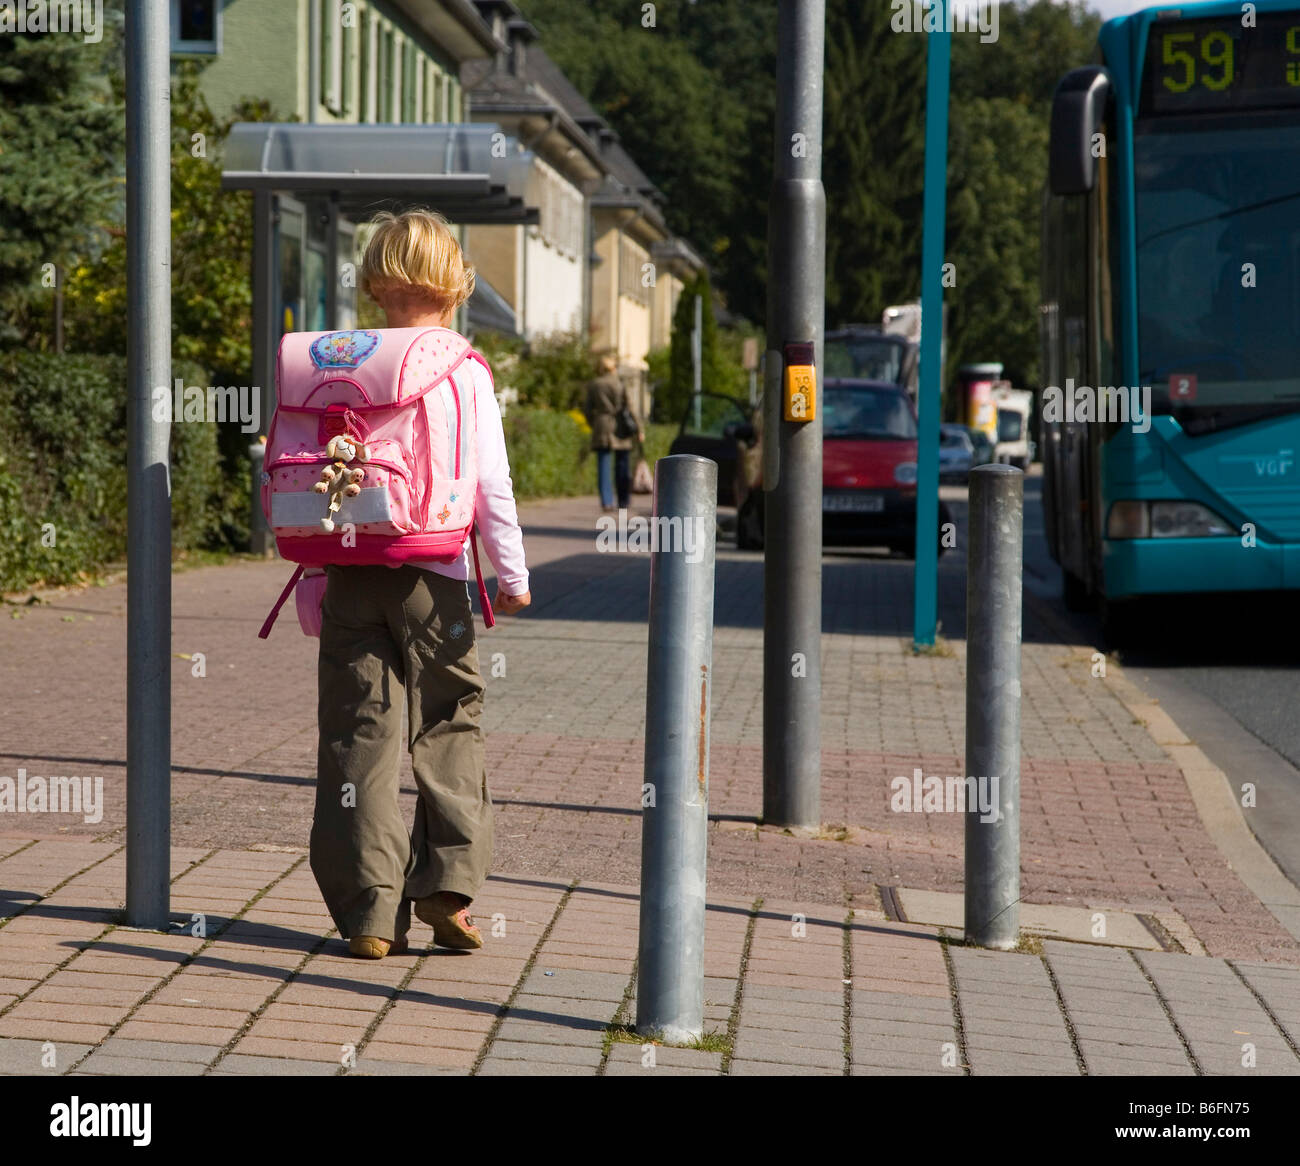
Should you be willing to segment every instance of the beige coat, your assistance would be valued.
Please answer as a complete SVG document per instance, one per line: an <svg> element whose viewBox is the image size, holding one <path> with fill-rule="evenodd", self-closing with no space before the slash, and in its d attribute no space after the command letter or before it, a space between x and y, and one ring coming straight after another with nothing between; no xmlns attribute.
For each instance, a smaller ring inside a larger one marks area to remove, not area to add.
<svg viewBox="0 0 1300 1166"><path fill-rule="evenodd" d="M620 438L616 436L615 425L619 410L630 405L626 390L616 373L607 373L589 382L586 392L585 415L592 430L591 449L596 450L632 450L635 438Z"/></svg>

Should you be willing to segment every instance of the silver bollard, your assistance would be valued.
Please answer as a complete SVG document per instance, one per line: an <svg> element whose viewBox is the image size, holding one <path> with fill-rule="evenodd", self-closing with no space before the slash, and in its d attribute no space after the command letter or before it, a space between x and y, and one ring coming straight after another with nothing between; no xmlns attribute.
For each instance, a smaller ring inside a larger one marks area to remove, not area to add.
<svg viewBox="0 0 1300 1166"><path fill-rule="evenodd" d="M249 444L250 466L250 551L271 558L275 548L275 542L263 513L261 500L266 444L261 440L255 440Z"/></svg>
<svg viewBox="0 0 1300 1166"><path fill-rule="evenodd" d="M1023 505L1023 472L1008 465L983 465L971 470L969 482L970 521L967 588L966 771L968 795L965 824L965 942L1006 951L1019 942L1020 828L1019 824ZM969 779L975 778L976 806L971 805Z"/></svg>
<svg viewBox="0 0 1300 1166"><path fill-rule="evenodd" d="M677 1044L700 1038L703 1032L703 1000L709 734L709 705L715 566L717 463L694 455L662 457L656 464L649 614L639 945L636 1030Z"/></svg>

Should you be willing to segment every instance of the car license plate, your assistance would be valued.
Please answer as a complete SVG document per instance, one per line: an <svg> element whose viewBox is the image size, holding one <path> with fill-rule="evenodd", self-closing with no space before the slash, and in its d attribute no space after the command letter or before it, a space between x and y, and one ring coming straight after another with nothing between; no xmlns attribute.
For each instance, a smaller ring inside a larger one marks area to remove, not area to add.
<svg viewBox="0 0 1300 1166"><path fill-rule="evenodd" d="M823 512L863 512L878 513L884 511L884 497L877 494L823 494Z"/></svg>

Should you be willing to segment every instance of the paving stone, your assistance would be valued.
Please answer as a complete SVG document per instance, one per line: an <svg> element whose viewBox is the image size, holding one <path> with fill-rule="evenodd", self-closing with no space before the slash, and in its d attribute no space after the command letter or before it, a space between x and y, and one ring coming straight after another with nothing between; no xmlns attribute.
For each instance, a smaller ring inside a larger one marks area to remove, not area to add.
<svg viewBox="0 0 1300 1166"><path fill-rule="evenodd" d="M661 1064L651 1068L642 1067L639 1061L635 1063L619 1062L612 1062L607 1065L604 1075L616 1077L623 1076L670 1076L674 1077L685 1076L716 1077L719 1070L689 1068L676 1065Z"/></svg>
<svg viewBox="0 0 1300 1166"><path fill-rule="evenodd" d="M593 1075L594 1069L585 1065L552 1061L544 1062L538 1061L504 1060L488 1057L481 1066L475 1076L564 1076Z"/></svg>
<svg viewBox="0 0 1300 1166"><path fill-rule="evenodd" d="M355 1067L348 1071L345 1076L464 1076L469 1073L469 1066L455 1067L377 1060L370 1058L360 1058Z"/></svg>
<svg viewBox="0 0 1300 1166"><path fill-rule="evenodd" d="M182 1061L208 1064L217 1056L219 1049L207 1044L137 1040L114 1036L103 1042L96 1050L96 1055L167 1061Z"/></svg>
<svg viewBox="0 0 1300 1166"><path fill-rule="evenodd" d="M96 1053L83 1062L72 1075L131 1076L199 1076L205 1072L205 1066L199 1062L128 1057L120 1057Z"/></svg>
<svg viewBox="0 0 1300 1166"><path fill-rule="evenodd" d="M751 1060L736 1058L731 1062L730 1076L843 1076L843 1070L830 1067Z"/></svg>
<svg viewBox="0 0 1300 1166"><path fill-rule="evenodd" d="M227 1056L212 1069L208 1075L269 1076L332 1076L338 1073L341 1065L337 1062L315 1061L234 1053Z"/></svg>
<svg viewBox="0 0 1300 1166"><path fill-rule="evenodd" d="M550 1063L588 1065L594 1070L601 1060L601 1049L599 1040L589 1047L574 1045L541 1045L523 1042L497 1040L490 1046L489 1058L493 1060L544 1060Z"/></svg>
<svg viewBox="0 0 1300 1166"><path fill-rule="evenodd" d="M736 1037L735 1054L737 1059L820 1066L829 1068L842 1067L845 1059L842 1044L817 1048L805 1048L754 1039L743 1027Z"/></svg>
<svg viewBox="0 0 1300 1166"><path fill-rule="evenodd" d="M47 1041L5 1037L0 1039L0 1075L58 1075L64 1072L88 1053L93 1046L59 1041L54 1043L55 1066L50 1068L41 1067Z"/></svg>
<svg viewBox="0 0 1300 1166"><path fill-rule="evenodd" d="M578 1029L568 1026L507 1017L497 1034L497 1041L565 1045L575 1045L592 1044L599 1047L606 1027L602 1026L586 1029Z"/></svg>
<svg viewBox="0 0 1300 1166"><path fill-rule="evenodd" d="M720 1071L723 1053L666 1046L653 1046L655 1064L657 1068L673 1067L715 1073ZM614 1042L611 1047L606 1070L615 1065L625 1064L640 1067L645 1054L642 1045L625 1042Z"/></svg>

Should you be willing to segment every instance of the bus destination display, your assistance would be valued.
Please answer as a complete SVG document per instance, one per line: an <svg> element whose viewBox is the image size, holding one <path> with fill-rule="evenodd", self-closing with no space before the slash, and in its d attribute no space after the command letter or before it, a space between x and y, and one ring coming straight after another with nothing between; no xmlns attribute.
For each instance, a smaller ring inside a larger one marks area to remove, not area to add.
<svg viewBox="0 0 1300 1166"><path fill-rule="evenodd" d="M1243 27L1241 15L1194 21L1165 20L1151 24L1143 80L1142 111L1151 115L1300 106L1300 11L1288 14L1255 16L1255 27Z"/></svg>

